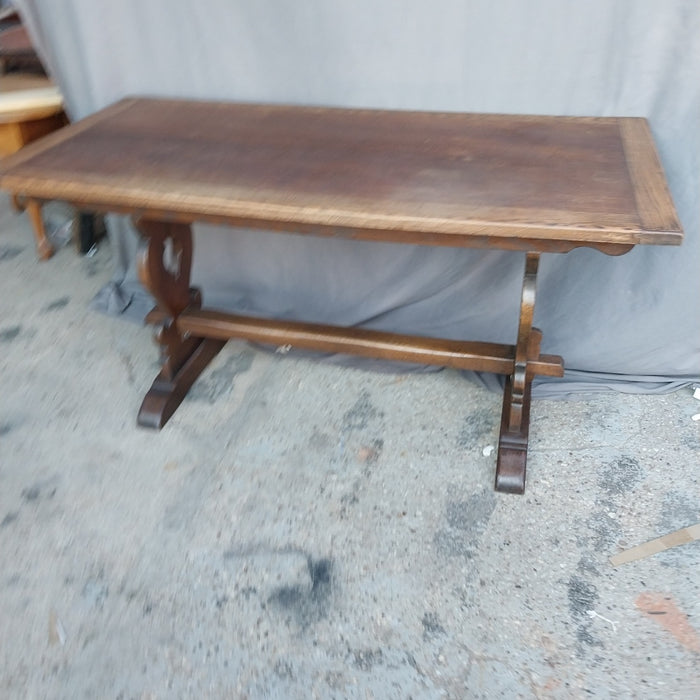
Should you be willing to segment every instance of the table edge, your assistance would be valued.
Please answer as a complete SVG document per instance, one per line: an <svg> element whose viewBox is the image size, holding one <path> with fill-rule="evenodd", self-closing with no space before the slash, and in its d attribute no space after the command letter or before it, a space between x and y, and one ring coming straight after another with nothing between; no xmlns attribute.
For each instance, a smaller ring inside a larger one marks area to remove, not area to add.
<svg viewBox="0 0 700 700"><path fill-rule="evenodd" d="M558 242L581 246L596 247L602 245L630 246L642 244L665 245L681 245L684 233L677 231L649 231L635 228L551 225L475 220L463 220L396 217L394 221L389 215L373 215L325 209L303 209L285 205L262 206L257 202L233 201L225 208L201 198L195 202L178 196L154 206L152 197L147 192L138 196L115 196L109 187L91 186L88 192L82 186L66 184L59 186L52 182L45 185L35 179L27 182L25 178L0 175L0 187L30 199L65 201L85 210L106 213L118 213L155 220L224 224L236 227L305 233L390 242L406 242L457 247L506 247L506 241L540 242L542 250Z"/></svg>
<svg viewBox="0 0 700 700"><path fill-rule="evenodd" d="M648 231L674 230L682 232L681 227L662 164L658 154L650 126L646 118L627 117L619 119L619 129L630 179L632 183L639 217L643 228Z"/></svg>

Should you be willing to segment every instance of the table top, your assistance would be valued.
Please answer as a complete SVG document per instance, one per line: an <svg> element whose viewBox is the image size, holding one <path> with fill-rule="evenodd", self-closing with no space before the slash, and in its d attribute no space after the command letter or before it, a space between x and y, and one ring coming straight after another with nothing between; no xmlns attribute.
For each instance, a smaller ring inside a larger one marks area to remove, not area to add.
<svg viewBox="0 0 700 700"><path fill-rule="evenodd" d="M347 109L137 98L127 98L30 146L0 164L0 187L36 199L59 199L90 207L192 221L220 221L312 231L316 228L371 231L381 240L402 240L402 233L437 237L440 244L468 245L470 237L622 244L680 244L683 235L646 120L639 118L558 117Z"/></svg>

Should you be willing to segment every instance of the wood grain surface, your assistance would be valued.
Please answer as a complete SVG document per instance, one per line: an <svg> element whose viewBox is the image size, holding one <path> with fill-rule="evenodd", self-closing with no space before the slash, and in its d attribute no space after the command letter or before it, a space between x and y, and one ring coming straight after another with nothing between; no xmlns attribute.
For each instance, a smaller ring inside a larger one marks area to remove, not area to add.
<svg viewBox="0 0 700 700"><path fill-rule="evenodd" d="M315 228L373 231L372 238L401 241L432 234L431 244L470 245L469 238L499 238L631 245L640 243L679 244L683 236L648 127L643 119L497 115L344 109L129 98L26 149L1 165L0 187L38 199L62 199L97 208L163 214L185 221L234 221L315 232Z"/></svg>

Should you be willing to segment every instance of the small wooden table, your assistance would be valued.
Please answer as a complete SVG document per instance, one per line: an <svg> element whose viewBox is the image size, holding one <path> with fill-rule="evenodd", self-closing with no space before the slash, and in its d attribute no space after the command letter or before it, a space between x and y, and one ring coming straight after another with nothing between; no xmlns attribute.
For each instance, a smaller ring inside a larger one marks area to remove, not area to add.
<svg viewBox="0 0 700 700"><path fill-rule="evenodd" d="M124 100L29 146L3 164L0 186L31 201L66 200L85 210L130 213L144 239L139 259L140 278L159 304L149 320L157 325L164 364L142 403L138 423L160 429L173 413L199 374L230 338L507 374L496 473L496 490L522 494L525 482L531 383L535 375L563 376L562 358L540 353L541 332L532 326L538 263L541 252L565 253L583 245L611 255L622 255L638 244L681 244L682 233L646 120L638 118L588 118L437 113L238 104L136 98ZM200 293L190 287L192 247L191 222L222 222L237 227L423 245L506 249L526 253L518 332L513 345L434 339L368 330L254 318L203 309ZM166 246L175 253L164 260Z"/></svg>
<svg viewBox="0 0 700 700"><path fill-rule="evenodd" d="M0 76L0 158L15 153L27 144L63 127L69 122L63 110L63 99L57 88L45 77L19 74L11 74L6 76ZM48 259L54 252L46 232L40 208L35 200L26 204L16 197L13 204L18 211L26 207L34 230L37 253L40 259Z"/></svg>

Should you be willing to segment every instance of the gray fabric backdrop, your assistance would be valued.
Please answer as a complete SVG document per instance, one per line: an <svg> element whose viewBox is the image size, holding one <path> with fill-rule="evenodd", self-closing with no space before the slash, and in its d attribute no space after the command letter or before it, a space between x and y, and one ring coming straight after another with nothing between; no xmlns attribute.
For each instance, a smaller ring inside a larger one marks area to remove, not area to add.
<svg viewBox="0 0 700 700"><path fill-rule="evenodd" d="M438 0L430 4L413 0L259 0L253 3L240 0L122 0L117 3L96 3L91 0L20 0L16 2L65 96L70 117L77 119L129 94L350 106L543 114L645 116L650 122L686 235L683 247L640 247L618 259L587 250L542 257L535 322L544 332L543 351L563 354L568 369L564 381L540 383L536 395L559 395L608 387L631 391L664 391L700 377L700 167L700 4L695 0L594 0L584 3L559 0ZM203 288L206 305L277 316L489 341L514 342L523 256L509 253L423 248L243 232L196 226L194 282ZM114 218L109 227L117 257L114 282L97 297L96 307L141 318L150 305L134 275L135 236L125 221Z"/></svg>

